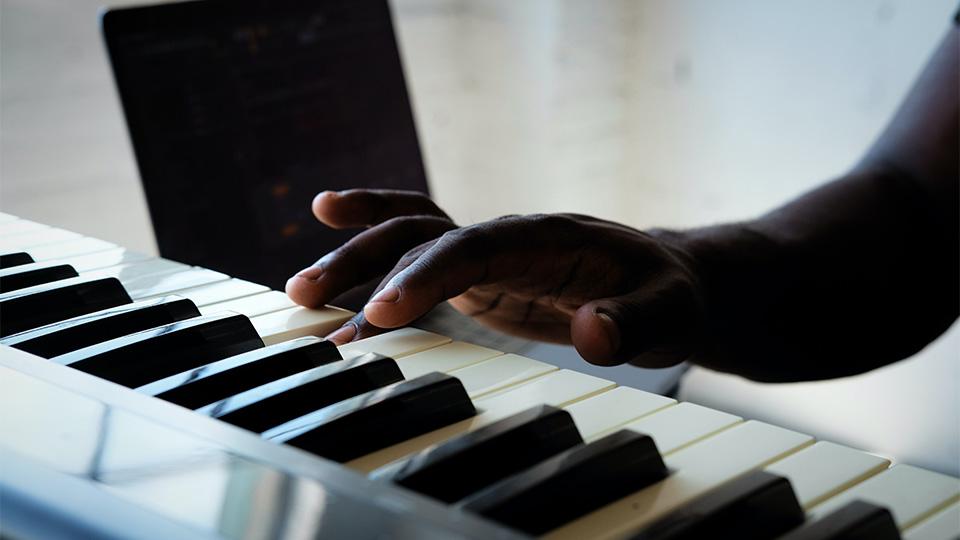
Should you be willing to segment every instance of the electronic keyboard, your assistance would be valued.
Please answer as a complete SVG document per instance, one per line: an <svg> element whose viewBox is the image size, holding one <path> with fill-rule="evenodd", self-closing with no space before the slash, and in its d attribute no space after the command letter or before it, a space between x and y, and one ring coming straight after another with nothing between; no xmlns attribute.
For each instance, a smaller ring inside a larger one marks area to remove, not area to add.
<svg viewBox="0 0 960 540"><path fill-rule="evenodd" d="M313 310L294 305L283 293L218 272L136 253L111 243L0 213L0 335L2 536L14 538L342 538L621 538L654 539L731 538L944 540L960 538L960 480L758 421L614 384L607 380L413 328L404 328L338 347L321 339L353 314L335 307Z"/></svg>

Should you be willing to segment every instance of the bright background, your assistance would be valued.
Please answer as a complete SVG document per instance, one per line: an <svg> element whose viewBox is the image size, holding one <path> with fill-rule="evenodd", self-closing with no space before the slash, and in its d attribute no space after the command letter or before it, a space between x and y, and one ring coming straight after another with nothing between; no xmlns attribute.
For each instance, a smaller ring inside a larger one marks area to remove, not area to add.
<svg viewBox="0 0 960 540"><path fill-rule="evenodd" d="M460 222L469 223L507 213L577 211L641 226L686 226L750 217L848 169L881 128L951 21L955 0L727 0L564 1L560 0L394 0L395 15L432 188L439 202ZM0 15L0 210L99 237L142 251L156 252L146 208L96 23L99 0L2 0ZM682 391L685 398L802 430L957 475L960 443L960 332L957 328L912 361L844 381L768 387L699 371L692 373Z"/></svg>

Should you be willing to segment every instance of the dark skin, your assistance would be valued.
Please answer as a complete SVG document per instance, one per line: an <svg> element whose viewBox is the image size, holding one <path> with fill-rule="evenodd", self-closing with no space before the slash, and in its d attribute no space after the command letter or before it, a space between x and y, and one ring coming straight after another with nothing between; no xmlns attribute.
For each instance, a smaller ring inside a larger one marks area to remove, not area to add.
<svg viewBox="0 0 960 540"><path fill-rule="evenodd" d="M366 227L364 232L287 281L290 298L307 307L317 307L356 286L381 277L380 285L362 312L328 338L342 344L411 323L442 301L449 301L456 309L497 330L532 339L572 344L586 361L604 366L630 363L644 367L664 367L685 361L763 381L800 381L847 376L883 366L914 354L948 328L960 313L960 179L958 82L960 78L960 30L951 28L888 127L852 171L755 220L687 230L637 230L624 225L576 214L509 216L460 228L428 198L418 193L365 190L320 193L313 201L313 212L322 223L335 228Z"/></svg>

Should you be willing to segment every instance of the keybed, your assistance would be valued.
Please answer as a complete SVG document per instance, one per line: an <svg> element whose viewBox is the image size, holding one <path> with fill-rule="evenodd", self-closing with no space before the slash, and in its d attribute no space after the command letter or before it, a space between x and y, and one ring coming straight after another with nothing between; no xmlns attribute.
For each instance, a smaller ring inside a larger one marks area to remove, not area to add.
<svg viewBox="0 0 960 540"><path fill-rule="evenodd" d="M326 351L317 337L335 330L354 314L338 308L307 309L296 305L281 292L222 273L129 251L114 244L0 213L0 250L8 267L0 270L0 281L33 293L107 279L117 279L133 302L77 314L71 319L0 339L2 346L17 347L33 338L42 351L58 330L80 343L75 330L101 317L95 328L111 339L54 357L53 362L74 366L132 387L139 392L195 409L195 413L250 427L265 437L335 459L380 483L418 484L400 472L414 470L438 493L459 493L444 503L547 538L675 538L729 522L729 516L770 503L785 478L791 489L788 497L804 524L780 523L794 538L820 538L817 525L876 526L913 540L956 538L960 527L960 480L781 428L615 384L607 380L413 328L402 328ZM510 458L499 436L561 441L547 455L560 452L557 465L492 468L504 477L472 479L478 491L466 497L427 466L470 466L482 443ZM142 357L163 344L175 355L178 339L204 353L175 373L155 360L146 372L127 366L117 371L110 363L135 351ZM129 312L177 299L195 306L160 326L140 329ZM598 508L588 501L552 500L570 516L542 515L530 501L564 496L550 491L578 484L596 500L611 499ZM224 336L226 321L247 321L230 332L249 332L238 349ZM113 336L107 327L118 312L137 334ZM311 390L340 397L309 412ZM623 492L607 491L591 477L616 472L609 482ZM349 448L329 442L352 433L359 437ZM694 520L684 513L711 507L710 515ZM576 438L553 439L545 426ZM19 295L4 289L0 304ZM75 274L48 270L68 264Z"/></svg>

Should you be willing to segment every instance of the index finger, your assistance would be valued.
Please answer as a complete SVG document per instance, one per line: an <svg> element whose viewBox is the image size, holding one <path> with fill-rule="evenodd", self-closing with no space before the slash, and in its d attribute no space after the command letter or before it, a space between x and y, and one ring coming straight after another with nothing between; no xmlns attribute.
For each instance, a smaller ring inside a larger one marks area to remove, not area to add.
<svg viewBox="0 0 960 540"><path fill-rule="evenodd" d="M334 229L368 227L382 223L394 217L407 216L433 216L450 219L426 194L414 191L359 189L342 191L325 191L318 194L312 202L312 210L317 219Z"/></svg>
<svg viewBox="0 0 960 540"><path fill-rule="evenodd" d="M475 285L506 280L523 275L529 266L528 262L538 255L528 249L531 242L540 243L532 237L547 230L541 223L522 217L512 217L494 222L449 231L423 251L406 255L385 280L383 289L371 298L363 310L367 320L378 327L393 328L408 324L425 314L439 303L462 294Z"/></svg>

